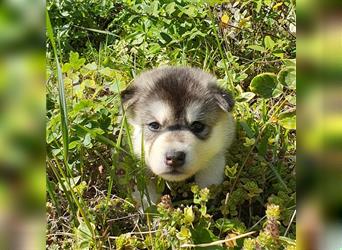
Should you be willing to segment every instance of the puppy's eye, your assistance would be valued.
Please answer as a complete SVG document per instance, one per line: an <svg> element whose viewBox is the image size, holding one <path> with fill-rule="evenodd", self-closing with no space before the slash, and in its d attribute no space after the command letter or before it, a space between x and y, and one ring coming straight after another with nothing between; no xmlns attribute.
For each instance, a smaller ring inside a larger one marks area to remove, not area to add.
<svg viewBox="0 0 342 250"><path fill-rule="evenodd" d="M190 126L191 131L193 131L195 133L200 133L205 129L205 125L202 123L198 121L193 122Z"/></svg>
<svg viewBox="0 0 342 250"><path fill-rule="evenodd" d="M151 131L158 131L160 128L161 127L159 123L157 122L151 122L153 123L149 123L148 126Z"/></svg>

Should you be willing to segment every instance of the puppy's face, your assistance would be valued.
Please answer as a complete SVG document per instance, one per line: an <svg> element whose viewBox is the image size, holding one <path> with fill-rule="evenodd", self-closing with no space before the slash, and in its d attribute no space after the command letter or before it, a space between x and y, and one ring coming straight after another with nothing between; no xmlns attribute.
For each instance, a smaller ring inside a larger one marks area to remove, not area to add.
<svg viewBox="0 0 342 250"><path fill-rule="evenodd" d="M215 85L215 78L199 69L167 67L146 72L136 78L132 86L123 92L122 97L132 124L134 128L134 146L136 154L141 155L141 149L144 148L144 155L146 163L154 173L169 181L181 181L190 177L201 169L206 167L213 157L227 148L228 141L234 129L231 125L229 112L234 104L230 96Z"/></svg>

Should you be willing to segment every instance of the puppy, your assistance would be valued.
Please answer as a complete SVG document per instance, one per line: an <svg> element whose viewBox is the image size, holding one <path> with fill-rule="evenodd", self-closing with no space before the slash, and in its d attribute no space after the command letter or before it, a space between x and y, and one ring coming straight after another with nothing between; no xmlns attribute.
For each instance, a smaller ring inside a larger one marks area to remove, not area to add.
<svg viewBox="0 0 342 250"><path fill-rule="evenodd" d="M224 179L225 153L233 140L235 125L230 112L234 106L234 102L230 94L217 86L215 77L197 68L183 67L163 67L144 72L138 76L130 86L122 92L121 98L129 120L134 129L133 140L135 153L141 157L143 152L146 164L153 173L168 181L182 181L194 176L197 184L201 187L207 187L213 184L220 184ZM153 185L149 187L149 192L155 193Z"/></svg>

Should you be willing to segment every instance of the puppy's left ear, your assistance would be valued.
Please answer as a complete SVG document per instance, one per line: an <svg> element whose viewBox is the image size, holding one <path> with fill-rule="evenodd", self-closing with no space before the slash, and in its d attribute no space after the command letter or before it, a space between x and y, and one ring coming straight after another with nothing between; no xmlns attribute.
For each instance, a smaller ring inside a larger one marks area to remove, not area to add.
<svg viewBox="0 0 342 250"><path fill-rule="evenodd" d="M213 94L216 101L219 107L226 112L230 112L233 109L235 102L231 94L228 92L219 87L217 87L215 86L213 90Z"/></svg>
<svg viewBox="0 0 342 250"><path fill-rule="evenodd" d="M136 87L133 85L132 85L128 87L120 93L121 98L124 108L128 109L129 108L137 101L137 92Z"/></svg>

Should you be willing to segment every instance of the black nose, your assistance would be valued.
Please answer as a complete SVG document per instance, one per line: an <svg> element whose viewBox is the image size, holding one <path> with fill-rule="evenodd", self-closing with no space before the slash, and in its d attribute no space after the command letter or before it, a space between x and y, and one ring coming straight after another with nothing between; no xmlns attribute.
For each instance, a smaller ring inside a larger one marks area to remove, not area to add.
<svg viewBox="0 0 342 250"><path fill-rule="evenodd" d="M166 153L165 161L166 165L167 165L173 168L182 167L180 166L184 165L186 154L182 151L171 151Z"/></svg>

